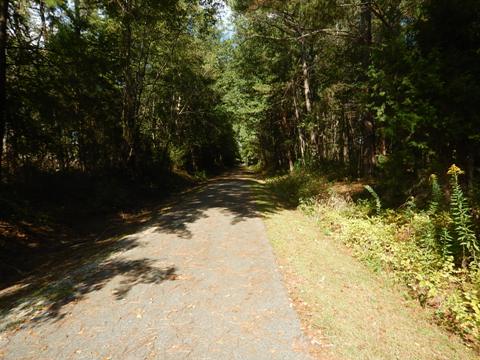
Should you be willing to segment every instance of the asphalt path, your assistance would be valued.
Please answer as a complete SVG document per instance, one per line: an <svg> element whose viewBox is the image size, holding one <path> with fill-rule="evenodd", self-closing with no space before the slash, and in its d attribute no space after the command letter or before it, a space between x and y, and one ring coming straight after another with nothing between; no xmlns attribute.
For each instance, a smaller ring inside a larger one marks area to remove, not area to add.
<svg viewBox="0 0 480 360"><path fill-rule="evenodd" d="M262 220L257 212L251 189L256 181L239 172L212 180L202 187L181 196L170 205L163 208L139 231L119 239L116 248L109 255L87 262L50 286L50 296L43 300L36 315L14 330L8 330L0 334L0 358L7 359L196 359L253 359L309 359L306 343L297 318L281 280ZM36 304L31 301L28 305L18 306L9 311L28 311ZM46 309L44 301L51 302Z"/></svg>

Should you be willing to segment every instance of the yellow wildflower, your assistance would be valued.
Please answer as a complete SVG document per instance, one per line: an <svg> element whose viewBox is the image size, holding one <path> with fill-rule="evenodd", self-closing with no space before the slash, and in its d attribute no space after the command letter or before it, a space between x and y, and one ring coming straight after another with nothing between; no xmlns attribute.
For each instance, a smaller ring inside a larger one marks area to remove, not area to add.
<svg viewBox="0 0 480 360"><path fill-rule="evenodd" d="M464 171L459 168L459 167L454 164L452 164L449 169L447 173L449 175L457 175L464 174Z"/></svg>

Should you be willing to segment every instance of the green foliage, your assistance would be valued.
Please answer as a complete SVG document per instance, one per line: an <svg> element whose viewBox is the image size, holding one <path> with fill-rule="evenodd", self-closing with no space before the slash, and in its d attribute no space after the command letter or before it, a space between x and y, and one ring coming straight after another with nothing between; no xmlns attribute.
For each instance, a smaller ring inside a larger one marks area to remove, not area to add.
<svg viewBox="0 0 480 360"><path fill-rule="evenodd" d="M313 174L303 171L296 171L287 175L279 176L267 179L267 188L274 193L279 201L284 205L288 207L295 207L302 203L318 196L325 190L326 183L324 179Z"/></svg>
<svg viewBox="0 0 480 360"><path fill-rule="evenodd" d="M310 193L312 197L300 201L300 208L316 219L323 232L343 243L352 249L353 254L375 271L389 274L392 278L409 289L410 294L423 305L433 308L436 321L451 330L461 335L467 340L476 344L480 343L480 297L478 291L480 287L480 279L478 267L472 262L469 268L459 267L452 250L453 245L458 241L456 232L449 231L449 227L458 228L452 224L466 221L465 213L455 209L457 220L450 213L441 211L436 205L433 213L431 203L427 211L422 211L413 206L407 206L397 210L378 211L372 216L371 202L360 200L354 203L349 197L338 193L335 186L331 187L323 179L323 187L316 187L316 192ZM299 194L305 192L311 182L322 182L319 178L311 173L294 173L282 177L270 179L267 183L272 190L286 198L299 198ZM441 188L438 184L432 186L434 200L439 204L443 202ZM466 209L463 195L453 195L454 188L451 195L456 197L455 204L462 203L461 208Z"/></svg>
<svg viewBox="0 0 480 360"><path fill-rule="evenodd" d="M48 1L44 7L30 0L12 4L10 28L7 77L8 110L5 167L12 183L27 175L26 169L33 168L46 172L80 171L87 174L111 172L139 178L148 173L171 171L171 167L184 168L192 172L221 167L235 162L237 152L231 120L222 107L221 90L217 86L217 80L223 69L215 59L221 41L215 22L218 3L213 1L193 1L176 0L159 2L143 1L121 3L100 1L96 2L80 0L67 5L64 1Z"/></svg>
<svg viewBox="0 0 480 360"><path fill-rule="evenodd" d="M386 270L399 282L406 285L421 304L435 307L435 315L438 322L462 335L468 340L476 342L480 341L480 313L474 310L480 300L475 289L480 283L472 278L473 272L465 273L456 269L453 257L447 255L438 247L436 239L437 233L432 217L425 212L406 217L399 213L396 221L391 222L388 218L358 216L353 209L339 211L333 207L320 203L315 206L321 226L331 228L333 236L353 249L355 255L364 261L377 272ZM339 224L332 229L330 224ZM350 204L354 209L357 205Z"/></svg>
<svg viewBox="0 0 480 360"><path fill-rule="evenodd" d="M437 233L437 240L439 245L440 251L444 257L452 257L453 259L453 254L454 240L449 231L446 225L439 222L437 216L432 219L435 226ZM449 223L452 221L448 215L447 218Z"/></svg>
<svg viewBox="0 0 480 360"><path fill-rule="evenodd" d="M381 201L379 196L375 191L370 185L365 185L364 188L370 193L373 198L375 202L375 209L377 214L380 214L382 209L382 206Z"/></svg>
<svg viewBox="0 0 480 360"><path fill-rule="evenodd" d="M453 231L455 235L455 243L461 247L461 256L462 264L465 268L472 259L476 263L480 250L476 236L476 235L473 229L473 224L471 212L467 199L463 193L458 181L458 175L463 173L459 168L452 164L448 172L451 177L450 183L451 187L450 206L450 212L452 220Z"/></svg>
<svg viewBox="0 0 480 360"><path fill-rule="evenodd" d="M461 7L454 1L382 1L363 6L339 6L325 0L283 1L232 1L237 12L229 70L224 77L231 86L225 87L229 110L235 124L245 163L259 162L269 169L290 170L294 163L311 164L317 167L332 163L347 176L356 177L367 175L376 177L384 205L399 205L408 197L414 195L423 184L427 174L443 168L455 160L465 163L471 178L469 184L479 175L472 160L480 158L478 136L480 88L476 80L480 70L478 59L480 14L479 1L469 0Z"/></svg>

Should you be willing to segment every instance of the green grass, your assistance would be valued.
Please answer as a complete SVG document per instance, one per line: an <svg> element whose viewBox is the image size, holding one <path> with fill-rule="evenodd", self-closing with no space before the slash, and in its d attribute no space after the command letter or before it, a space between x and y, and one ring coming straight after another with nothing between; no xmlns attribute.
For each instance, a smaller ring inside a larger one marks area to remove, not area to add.
<svg viewBox="0 0 480 360"><path fill-rule="evenodd" d="M460 338L433 324L431 312L421 307L418 302L410 299L405 288L394 286L389 276L376 273L353 257L352 252L332 236L335 224L323 227L319 226L320 220L297 209L282 209L277 203L275 212L265 213L265 221L269 237L280 265L282 266L287 284L301 319L321 357L352 359L472 359L478 358L476 353L465 345ZM274 195L275 187L269 186L267 180L267 185L262 189L255 189L264 203L268 197L273 204L280 199Z"/></svg>

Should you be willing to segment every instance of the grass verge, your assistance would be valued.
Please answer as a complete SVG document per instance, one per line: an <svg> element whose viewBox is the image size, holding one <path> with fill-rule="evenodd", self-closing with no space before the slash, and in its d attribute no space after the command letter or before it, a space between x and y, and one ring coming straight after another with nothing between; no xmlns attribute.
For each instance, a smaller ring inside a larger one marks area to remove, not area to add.
<svg viewBox="0 0 480 360"><path fill-rule="evenodd" d="M366 359L476 359L478 354L465 345L460 338L433 324L431 311L421 307L419 303L411 297L408 288L394 284L392 275L382 270L375 272L367 264L368 258L364 264L353 257L360 254L354 249L346 247L339 237L340 233L346 235L339 227L338 218L330 217L311 206L302 206L303 210L294 207L287 193L290 186L269 180L263 190L270 195L261 194L263 201L279 202L284 198L289 199L284 209L273 213L265 214L265 221L270 241L286 279L288 289L307 333L321 358ZM319 182L313 186L317 192L329 192L333 185ZM343 184L333 184L340 193ZM344 205L330 203L333 209Z"/></svg>

